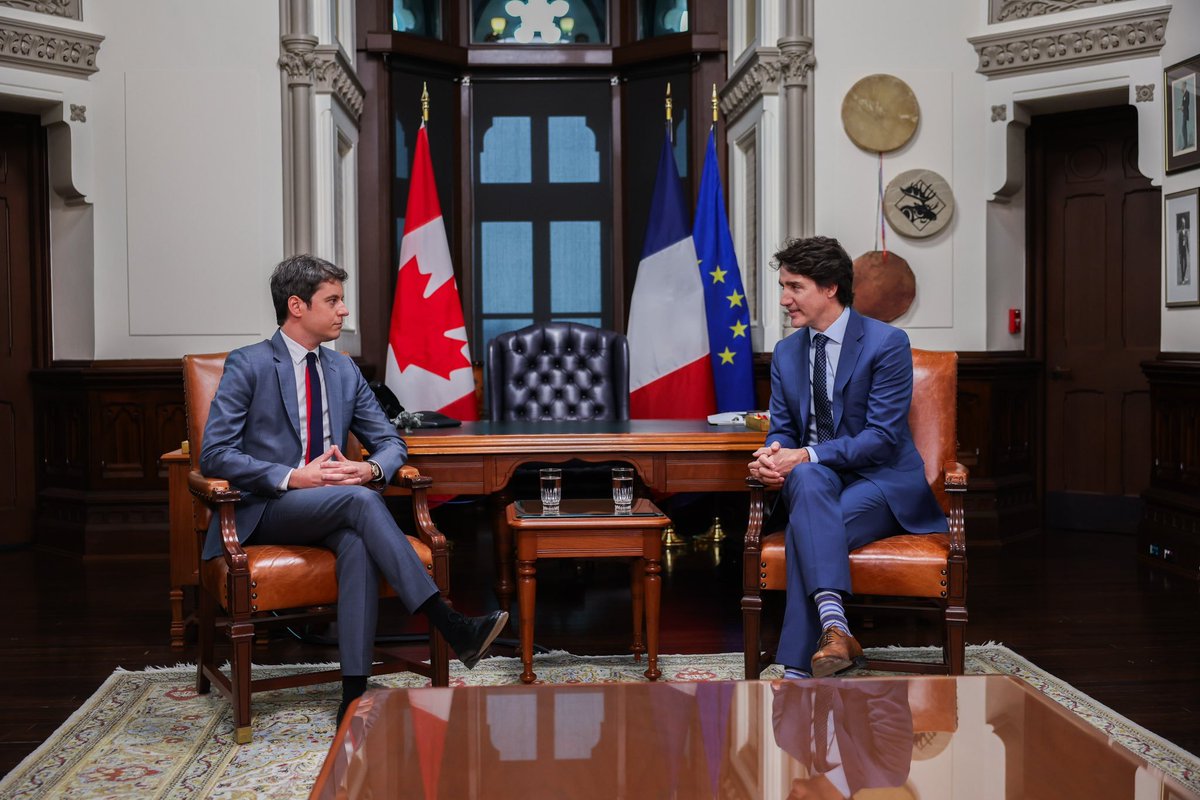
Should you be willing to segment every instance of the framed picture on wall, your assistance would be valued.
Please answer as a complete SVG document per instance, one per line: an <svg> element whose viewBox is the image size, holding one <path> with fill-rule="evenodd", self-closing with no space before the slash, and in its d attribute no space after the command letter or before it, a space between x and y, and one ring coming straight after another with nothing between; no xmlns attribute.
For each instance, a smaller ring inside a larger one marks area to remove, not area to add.
<svg viewBox="0 0 1200 800"><path fill-rule="evenodd" d="M1165 103L1166 163L1166 172L1171 173L1194 168L1200 165L1200 149L1198 145L1197 122L1197 88L1200 69L1200 55L1167 68L1164 72Z"/></svg>
<svg viewBox="0 0 1200 800"><path fill-rule="evenodd" d="M1197 272L1200 256L1198 252L1198 219L1200 215L1200 189L1195 188L1166 196L1164 220L1164 251L1166 255L1166 303L1167 307L1200 305L1200 277Z"/></svg>

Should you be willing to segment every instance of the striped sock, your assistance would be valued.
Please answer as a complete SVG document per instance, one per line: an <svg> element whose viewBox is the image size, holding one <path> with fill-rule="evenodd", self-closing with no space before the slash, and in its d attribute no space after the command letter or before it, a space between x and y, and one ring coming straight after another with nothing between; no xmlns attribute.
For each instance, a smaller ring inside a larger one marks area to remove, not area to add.
<svg viewBox="0 0 1200 800"><path fill-rule="evenodd" d="M851 635L844 609L841 594L835 590L819 590L812 595L819 614L821 629L825 630L832 626L838 628L846 634Z"/></svg>
<svg viewBox="0 0 1200 800"><path fill-rule="evenodd" d="M784 666L784 678L789 680L808 679L812 677L810 673L806 671L797 668Z"/></svg>

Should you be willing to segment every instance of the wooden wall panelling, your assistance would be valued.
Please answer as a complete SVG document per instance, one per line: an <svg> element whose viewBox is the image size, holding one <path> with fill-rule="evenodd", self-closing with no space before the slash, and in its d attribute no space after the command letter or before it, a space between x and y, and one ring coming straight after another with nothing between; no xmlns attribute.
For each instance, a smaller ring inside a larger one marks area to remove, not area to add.
<svg viewBox="0 0 1200 800"><path fill-rule="evenodd" d="M970 469L969 489L965 501L965 511L971 545L998 545L1036 532L1041 527L1040 464L1040 362L1022 355L1006 354L961 353L959 362L958 407L959 460Z"/></svg>
<svg viewBox="0 0 1200 800"><path fill-rule="evenodd" d="M159 463L160 454L177 448L186 436L180 367L178 361L142 361L63 365L32 372L36 405L38 492L35 541L39 546L87 556L158 555L167 552L167 473Z"/></svg>
<svg viewBox="0 0 1200 800"><path fill-rule="evenodd" d="M1143 363L1143 370L1150 381L1152 470L1149 488L1143 493L1144 509L1138 532L1140 558L1146 562L1200 581L1200 353L1162 354L1154 360Z"/></svg>

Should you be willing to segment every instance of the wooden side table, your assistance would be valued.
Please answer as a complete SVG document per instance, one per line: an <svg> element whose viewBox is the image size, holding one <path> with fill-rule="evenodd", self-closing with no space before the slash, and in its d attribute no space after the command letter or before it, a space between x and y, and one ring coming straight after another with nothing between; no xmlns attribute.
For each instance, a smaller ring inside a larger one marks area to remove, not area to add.
<svg viewBox="0 0 1200 800"><path fill-rule="evenodd" d="M631 588L633 600L634 655L640 659L643 623L648 653L646 676L651 682L662 675L657 666L661 586L662 532L671 522L650 500L636 499L629 515L614 515L611 500L563 500L558 515L541 515L540 502L518 501L507 506L506 520L516 538L521 654L523 665L521 682L532 683L536 678L532 665L536 587L536 561L540 558L631 558Z"/></svg>

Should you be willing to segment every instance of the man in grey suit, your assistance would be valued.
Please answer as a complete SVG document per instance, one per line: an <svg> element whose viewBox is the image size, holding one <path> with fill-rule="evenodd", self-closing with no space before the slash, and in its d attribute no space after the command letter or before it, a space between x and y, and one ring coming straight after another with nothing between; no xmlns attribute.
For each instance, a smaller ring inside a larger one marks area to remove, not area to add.
<svg viewBox="0 0 1200 800"><path fill-rule="evenodd" d="M467 667L474 667L507 622L507 612L499 611L471 619L451 610L388 510L379 491L406 461L407 449L351 358L319 345L339 337L347 310L342 289L348 273L331 263L307 254L286 259L275 268L269 283L280 329L269 339L229 353L205 430L199 466L204 474L225 479L245 493L235 513L239 540L260 544L324 545L335 552L339 592L338 630L344 689L338 722L351 701L364 692L371 665L381 573L409 611L425 613ZM350 430L372 453L367 462L348 460L342 453ZM221 554L221 536L215 515L204 546L205 559Z"/></svg>

